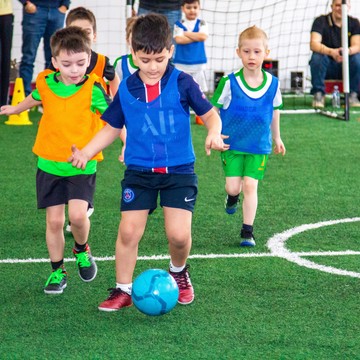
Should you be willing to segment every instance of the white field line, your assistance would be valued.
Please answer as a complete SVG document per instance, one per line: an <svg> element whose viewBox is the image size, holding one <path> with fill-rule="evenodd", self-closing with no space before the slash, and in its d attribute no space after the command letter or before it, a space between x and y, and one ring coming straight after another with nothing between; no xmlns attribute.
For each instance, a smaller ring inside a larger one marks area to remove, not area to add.
<svg viewBox="0 0 360 360"><path fill-rule="evenodd" d="M275 235L267 241L267 245L273 255L281 257L289 261L297 264L297 265L333 274L358 278L360 278L360 273L357 272L344 270L336 268L315 263L309 260L301 258L298 253L294 253L288 250L285 245L286 241L293 236L300 233L314 229L338 224L343 223L347 223L356 222L360 221L360 217L353 218L349 218L334 220L320 222L312 224L305 224L285 231L281 233Z"/></svg>
<svg viewBox="0 0 360 360"><path fill-rule="evenodd" d="M198 254L190 255L188 259L213 259L236 258L251 258L274 257L282 257L275 253L236 253L232 254ZM341 256L356 255L360 255L360 251L345 250L345 251L303 252L291 253L297 256L304 256L308 257L317 256ZM8 264L31 263L46 263L50 261L48 258L29 258L27 259L4 259L0 260L0 264ZM139 256L138 260L142 261L159 260L166 260L171 258L167 255L154 255L150 256ZM114 261L116 257L112 256L107 256L103 257L93 257L97 261ZM66 262L73 262L77 260L74 258L67 258L63 260Z"/></svg>
<svg viewBox="0 0 360 360"><path fill-rule="evenodd" d="M318 264L302 257L341 256L360 255L359 251L346 250L344 251L325 251L303 252L292 252L287 249L285 244L288 239L297 234L314 229L343 223L360 222L360 217L326 221L311 224L306 224L289 229L281 233L276 234L268 240L267 245L271 253L246 253L224 254L196 254L188 256L191 259L209 259L232 258L250 258L273 257L283 258L300 266L333 274L360 278L360 273L336 268L329 266ZM48 258L35 259L30 258L26 259L6 259L0 260L0 264L38 263L49 262ZM139 256L138 260L148 261L151 260L164 260L169 259L169 255L154 255L150 256ZM98 261L115 261L115 256L107 257L93 257ZM75 261L75 258L66 258L65 262Z"/></svg>

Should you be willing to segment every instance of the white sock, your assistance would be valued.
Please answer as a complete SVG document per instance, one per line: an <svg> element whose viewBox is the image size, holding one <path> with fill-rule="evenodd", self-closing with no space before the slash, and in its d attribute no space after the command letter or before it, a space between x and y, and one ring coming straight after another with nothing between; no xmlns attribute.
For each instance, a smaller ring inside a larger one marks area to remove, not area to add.
<svg viewBox="0 0 360 360"><path fill-rule="evenodd" d="M116 283L116 288L118 288L130 295L131 295L132 291L132 283L126 284L125 284Z"/></svg>
<svg viewBox="0 0 360 360"><path fill-rule="evenodd" d="M170 265L169 267L171 272L182 272L180 271L184 270L185 266L185 264L182 266L178 267L173 265L171 261L170 260Z"/></svg>

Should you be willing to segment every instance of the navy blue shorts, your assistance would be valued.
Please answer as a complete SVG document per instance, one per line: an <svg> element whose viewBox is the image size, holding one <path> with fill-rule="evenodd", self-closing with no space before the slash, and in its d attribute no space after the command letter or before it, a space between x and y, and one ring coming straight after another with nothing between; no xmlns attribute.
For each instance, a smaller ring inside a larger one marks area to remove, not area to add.
<svg viewBox="0 0 360 360"><path fill-rule="evenodd" d="M149 210L149 213L153 212L157 206L158 195L160 195L160 206L183 209L193 212L197 196L198 188L197 174L178 174L170 173L164 174L160 173L144 172L132 170L126 170L121 185L122 186L121 211L140 210Z"/></svg>
<svg viewBox="0 0 360 360"><path fill-rule="evenodd" d="M93 198L95 190L96 180L96 174L86 175L80 175L65 177L53 175L38 169L36 176L37 202L39 210L46 207L64 204L68 204L68 200L77 199L87 201L92 208L93 206Z"/></svg>

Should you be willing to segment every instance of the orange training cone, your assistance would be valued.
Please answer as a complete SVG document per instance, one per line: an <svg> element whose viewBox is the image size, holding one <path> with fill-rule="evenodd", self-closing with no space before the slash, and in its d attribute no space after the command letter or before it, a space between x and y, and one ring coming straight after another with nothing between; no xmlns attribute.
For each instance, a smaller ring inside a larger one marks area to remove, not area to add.
<svg viewBox="0 0 360 360"><path fill-rule="evenodd" d="M11 105L14 106L18 104L25 99L24 87L22 78L16 78ZM4 124L11 125L32 125L32 123L29 119L28 111L27 111L22 112L22 113L14 115L10 115L8 120Z"/></svg>
<svg viewBox="0 0 360 360"><path fill-rule="evenodd" d="M204 125L204 123L201 118L197 115L195 115L195 123L199 125Z"/></svg>

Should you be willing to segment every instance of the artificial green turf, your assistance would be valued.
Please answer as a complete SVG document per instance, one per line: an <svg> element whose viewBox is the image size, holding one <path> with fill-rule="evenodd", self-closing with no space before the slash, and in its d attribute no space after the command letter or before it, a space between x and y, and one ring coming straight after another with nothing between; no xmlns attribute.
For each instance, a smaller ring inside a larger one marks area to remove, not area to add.
<svg viewBox="0 0 360 360"><path fill-rule="evenodd" d="M66 263L69 276L68 287L61 296L45 296L42 288L50 272L49 263L1 264L0 353L3 359L49 359L60 357L71 359L177 359L359 359L359 303L360 279L334 275L302 267L277 257L246 258L189 259L196 296L194 303L188 306L177 306L169 314L159 317L148 317L132 307L116 313L100 313L96 307L107 295L107 288L114 286L114 261L98 261L98 277L91 283L84 283L79 279L74 261ZM204 150L205 127L193 126L194 145L197 156L196 170L199 178L199 194L193 221L193 254L268 254L267 240L275 234L305 224L359 216L359 182L360 126L356 114L352 112L350 123L315 115L282 115L282 136L287 149L286 157L271 155L265 178L259 185L259 203L255 226L256 247L252 249L239 249L239 232L241 224L241 211L230 217L224 211L224 179L218 152L206 157ZM0 117L0 189L2 195L0 199L0 259L48 258L45 240L45 212L36 210L35 178L36 158L31 152L39 116L31 112L32 126L8 126L3 124L4 117ZM91 218L92 227L89 241L95 256L113 256L119 217L120 182L124 169L117 159L120 151L120 141L105 149L105 161L99 164L95 200L95 212ZM359 222L347 223L307 231L289 238L285 245L292 251L360 251ZM167 244L163 228L162 212L159 207L150 217L145 234L140 244L139 255L167 255ZM359 271L358 255L325 257L321 255L304 257L317 263L355 272ZM168 260L148 261L140 260L137 265L135 275L148 268L167 268ZM66 234L66 257L71 257L72 236Z"/></svg>

